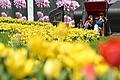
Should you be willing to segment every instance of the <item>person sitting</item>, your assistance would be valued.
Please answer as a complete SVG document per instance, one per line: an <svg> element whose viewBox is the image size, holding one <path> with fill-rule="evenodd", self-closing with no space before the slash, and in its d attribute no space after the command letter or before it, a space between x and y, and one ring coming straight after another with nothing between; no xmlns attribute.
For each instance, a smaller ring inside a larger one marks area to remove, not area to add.
<svg viewBox="0 0 120 80"><path fill-rule="evenodd" d="M84 29L91 29L89 30L93 29L93 16L91 14L85 22L84 25Z"/></svg>
<svg viewBox="0 0 120 80"><path fill-rule="evenodd" d="M104 13L100 13L98 18L97 16L95 19L95 21L94 30L100 33L101 36L103 32L103 27L105 27L105 24L107 20L105 16L104 17Z"/></svg>
<svg viewBox="0 0 120 80"><path fill-rule="evenodd" d="M100 13L99 15L99 19L96 20L96 24L98 24L98 26L102 28L104 25L106 18L105 20L104 13Z"/></svg>

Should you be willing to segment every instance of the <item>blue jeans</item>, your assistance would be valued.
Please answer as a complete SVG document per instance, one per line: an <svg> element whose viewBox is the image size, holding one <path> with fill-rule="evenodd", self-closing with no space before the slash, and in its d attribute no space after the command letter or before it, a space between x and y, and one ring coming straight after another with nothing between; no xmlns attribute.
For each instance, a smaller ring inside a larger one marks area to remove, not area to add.
<svg viewBox="0 0 120 80"><path fill-rule="evenodd" d="M92 29L92 26L88 24L85 26L84 25L84 29Z"/></svg>

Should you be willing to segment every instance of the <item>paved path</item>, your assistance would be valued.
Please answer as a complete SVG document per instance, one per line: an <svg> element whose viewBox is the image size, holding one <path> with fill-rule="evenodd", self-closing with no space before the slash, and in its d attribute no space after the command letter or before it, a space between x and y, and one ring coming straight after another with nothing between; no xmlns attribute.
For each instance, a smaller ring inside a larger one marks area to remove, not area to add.
<svg viewBox="0 0 120 80"><path fill-rule="evenodd" d="M119 37L120 39L120 33L114 33L110 36L115 37Z"/></svg>

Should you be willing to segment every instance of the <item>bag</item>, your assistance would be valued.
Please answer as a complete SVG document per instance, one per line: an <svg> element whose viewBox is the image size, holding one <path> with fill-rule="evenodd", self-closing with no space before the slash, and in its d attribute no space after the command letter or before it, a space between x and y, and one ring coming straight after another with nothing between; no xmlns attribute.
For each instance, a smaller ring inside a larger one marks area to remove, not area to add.
<svg viewBox="0 0 120 80"><path fill-rule="evenodd" d="M99 27L96 23L94 26L94 30L97 32L99 32Z"/></svg>

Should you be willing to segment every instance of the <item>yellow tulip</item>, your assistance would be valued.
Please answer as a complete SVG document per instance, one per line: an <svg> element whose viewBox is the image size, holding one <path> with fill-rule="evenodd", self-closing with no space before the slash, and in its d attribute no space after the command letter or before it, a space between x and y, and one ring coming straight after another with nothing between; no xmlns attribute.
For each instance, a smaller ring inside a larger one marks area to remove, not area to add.
<svg viewBox="0 0 120 80"><path fill-rule="evenodd" d="M62 68L62 66L61 62L56 59L48 59L45 64L44 67L44 72L46 76L52 78L56 78L56 79L60 76Z"/></svg>
<svg viewBox="0 0 120 80"><path fill-rule="evenodd" d="M24 69L25 74L30 75L35 71L34 61L30 59L28 60L27 60L25 64Z"/></svg>
<svg viewBox="0 0 120 80"><path fill-rule="evenodd" d="M100 64L96 65L95 64L95 69L97 76L101 76L100 77L104 75L108 72L110 68L107 64L103 63Z"/></svg>
<svg viewBox="0 0 120 80"><path fill-rule="evenodd" d="M0 57L3 57L5 55L4 51L5 47L4 44L0 43Z"/></svg>
<svg viewBox="0 0 120 80"><path fill-rule="evenodd" d="M22 48L23 49L13 50L15 51L11 50L13 51L7 51L9 52L13 52L11 53L7 53L9 54L6 60L5 61L5 65L6 65L9 72L10 73L17 79L21 79L25 77L26 76L28 76L32 74L35 70L34 71L35 67L34 64L35 66L35 64L33 60L31 59L27 59L27 53L26 49Z"/></svg>
<svg viewBox="0 0 120 80"><path fill-rule="evenodd" d="M49 43L48 44L45 40L44 42L40 37L35 37L33 38L29 41L28 46L30 49L30 53L31 51L32 55L37 55L43 57L47 57L47 51Z"/></svg>

